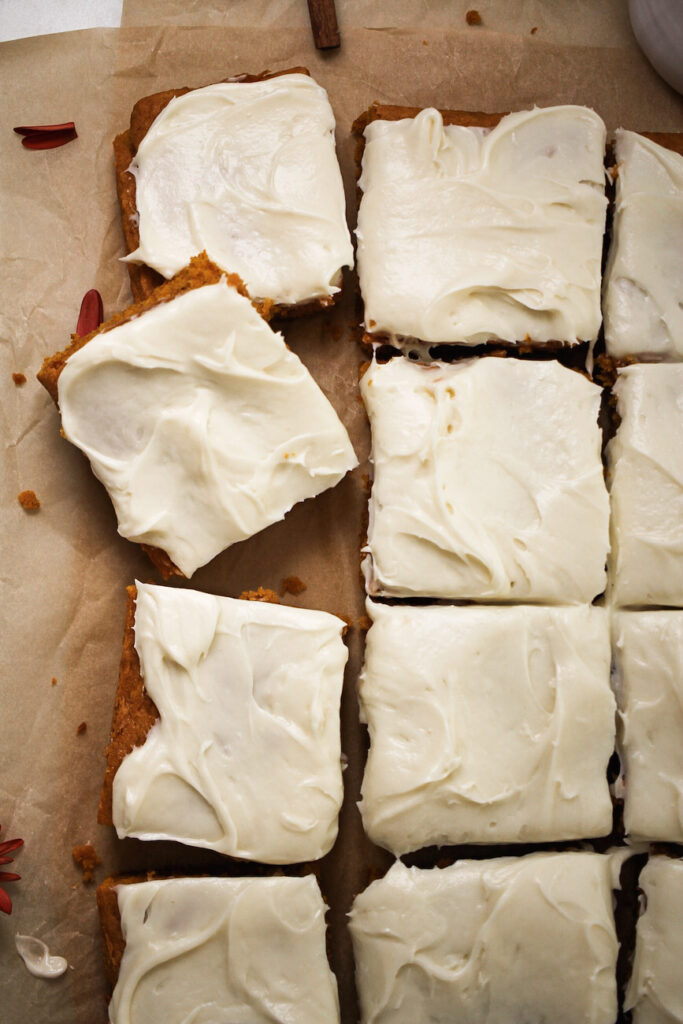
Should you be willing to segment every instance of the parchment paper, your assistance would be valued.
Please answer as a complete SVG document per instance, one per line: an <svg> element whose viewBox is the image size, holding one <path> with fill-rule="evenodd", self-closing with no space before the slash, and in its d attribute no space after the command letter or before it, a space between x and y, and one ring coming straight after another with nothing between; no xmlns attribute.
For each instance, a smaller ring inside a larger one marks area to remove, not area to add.
<svg viewBox="0 0 683 1024"><path fill-rule="evenodd" d="M170 86L207 84L231 74L304 64L328 90L335 113L351 223L356 219L351 121L372 101L492 110L565 102L591 104L612 128L682 130L681 99L657 77L635 46L621 1L552 4L536 1L337 3L343 48L323 55L314 50L303 0L257 0L235 3L140 0L124 4L123 29L72 33L4 44L0 50L0 87L4 100L2 147L2 407L3 450L1 615L0 839L21 835L27 843L14 862L23 879L10 887L15 913L0 919L0 1024L92 1024L107 1018L93 886L84 886L70 853L74 844L93 841L103 863L96 876L149 869L251 872L251 867L178 845L121 840L95 823L120 652L126 585L135 578L160 582L140 550L118 537L111 504L82 455L60 437L58 414L34 376L45 355L64 347L75 324L81 296L93 285L102 291L107 316L130 301L125 268L116 261L123 251L111 162L111 138L125 126L136 98ZM314 867L329 905L331 962L339 980L344 1024L357 1020L350 945L343 921L352 897L392 859L366 841L356 809L366 742L358 722L355 689L363 643L357 620L364 613L358 550L366 498L362 466L336 489L295 508L284 521L219 556L185 585L230 596L260 585L278 588L283 577L296 573L308 589L289 603L342 613L355 623L347 638L350 654L342 710L343 747L349 759L339 841L330 855ZM285 326L286 339L311 370L340 413L362 461L368 457L368 432L356 385L363 354L352 328L360 319L351 276L341 304L334 312ZM51 983L30 977L14 950L14 931L37 935L70 962L64 978ZM60 122L75 119L80 138L59 150L29 153L10 130L15 124ZM15 496L24 488L35 489L43 505L38 513L24 513ZM485 25L467 28L463 13L477 5ZM29 382L17 389L10 377L24 371Z"/></svg>

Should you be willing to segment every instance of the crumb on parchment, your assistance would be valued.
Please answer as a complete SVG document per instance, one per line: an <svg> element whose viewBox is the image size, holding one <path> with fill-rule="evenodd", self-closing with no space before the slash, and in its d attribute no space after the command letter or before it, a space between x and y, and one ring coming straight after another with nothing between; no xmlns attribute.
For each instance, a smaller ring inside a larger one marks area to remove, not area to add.
<svg viewBox="0 0 683 1024"><path fill-rule="evenodd" d="M83 720L78 726L76 730L76 735L81 735L86 732L87 727L87 723Z"/></svg>
<svg viewBox="0 0 683 1024"><path fill-rule="evenodd" d="M58 681L57 679L58 678L53 676L51 679L51 686L56 686Z"/></svg>
<svg viewBox="0 0 683 1024"><path fill-rule="evenodd" d="M239 596L239 600L261 601L270 603L279 604L279 596L271 589L259 586L256 590L244 590Z"/></svg>
<svg viewBox="0 0 683 1024"><path fill-rule="evenodd" d="M467 24L472 26L476 25L480 25L483 23L482 18L479 12L475 9L467 10L466 16L466 20Z"/></svg>
<svg viewBox="0 0 683 1024"><path fill-rule="evenodd" d="M25 375L21 372L12 372L12 379L15 385L19 387L25 384L27 379Z"/></svg>
<svg viewBox="0 0 683 1024"><path fill-rule="evenodd" d="M85 844L78 845L73 848L72 853L74 862L81 868L83 876L82 880L84 884L93 881L95 867L102 863L93 846L90 842Z"/></svg>
<svg viewBox="0 0 683 1024"><path fill-rule="evenodd" d="M296 575L289 575L281 581L280 594L282 596L288 593L294 596L297 596L307 589L307 585Z"/></svg>
<svg viewBox="0 0 683 1024"><path fill-rule="evenodd" d="M28 489L20 492L17 496L19 503L25 511L37 511L40 507L40 501L33 490Z"/></svg>

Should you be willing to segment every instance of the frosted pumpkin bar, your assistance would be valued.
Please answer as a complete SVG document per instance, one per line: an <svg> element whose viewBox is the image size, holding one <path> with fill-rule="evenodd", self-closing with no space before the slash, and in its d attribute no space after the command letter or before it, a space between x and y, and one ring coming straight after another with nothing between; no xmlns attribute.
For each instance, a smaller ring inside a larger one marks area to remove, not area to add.
<svg viewBox="0 0 683 1024"><path fill-rule="evenodd" d="M681 983L681 964L683 960L683 861L655 855L649 859L639 878L639 885L644 895L643 910L637 925L636 943L631 976L625 999L625 1010L632 1010L632 1024L679 1024L683 1019L683 987Z"/></svg>
<svg viewBox="0 0 683 1024"><path fill-rule="evenodd" d="M194 591L138 583L129 589L126 625L104 787L98 816L101 824L114 824L120 837L173 840L244 859L279 864L308 861L322 857L334 844L342 795L339 707L347 652L341 638L344 622L326 612L204 594Z"/></svg>
<svg viewBox="0 0 683 1024"><path fill-rule="evenodd" d="M601 434L597 421L602 391L584 377L553 360L537 361L490 357L424 366L399 356L386 363L373 362L361 380L361 392L371 421L373 478L364 569L369 595L392 597L417 596L499 602L567 604L589 602L605 588L609 509L601 459Z"/></svg>
<svg viewBox="0 0 683 1024"><path fill-rule="evenodd" d="M409 1021L468 1024L507 1024L524 1021L533 1024L614 1024L617 1014L616 966L618 947L612 908L612 894L621 855L572 852L533 854L516 858L458 861L448 868L423 870L396 862L383 879L374 882L355 899L350 915L362 1024L405 1024Z"/></svg>
<svg viewBox="0 0 683 1024"><path fill-rule="evenodd" d="M335 485L357 462L345 428L307 369L252 304L238 278L226 276L203 255L146 300L115 317L85 338L75 338L68 349L46 360L38 377L60 407L63 435L83 451L113 500L121 536L144 545L164 574L179 573L188 576L228 546L283 518L290 507Z"/></svg>
<svg viewBox="0 0 683 1024"><path fill-rule="evenodd" d="M370 749L363 780L360 809L369 838L399 856L427 845L557 841L607 835L612 829L612 805L606 775L615 740L615 702L610 686L610 644L608 618L604 609L590 606L552 608L528 606L491 607L430 605L418 607L367 602L371 626L366 639L365 661L359 684L361 718L369 725Z"/></svg>
<svg viewBox="0 0 683 1024"><path fill-rule="evenodd" d="M114 144L117 180L133 295L142 299L164 278L170 278L203 249L224 270L240 274L252 297L272 300L276 314L294 315L331 305L340 290L342 266L353 266L353 251L345 215L345 195L335 149L335 119L325 90L301 67L274 74L246 75L197 89L176 89L143 98L133 108L129 129L117 137Z"/></svg>
<svg viewBox="0 0 683 1024"><path fill-rule="evenodd" d="M362 145L357 261L365 314L365 328L372 340L476 345L488 341L567 344L595 340L601 324L600 294L602 245L607 203L604 188L605 125L591 109L575 106L540 108L503 115L375 106L357 120L355 128Z"/></svg>
<svg viewBox="0 0 683 1024"><path fill-rule="evenodd" d="M616 359L683 360L683 152L683 136L674 134L649 137L621 129L616 132L615 150L616 168L616 201L611 244L605 276L604 297L605 340L608 353Z"/></svg>
<svg viewBox="0 0 683 1024"><path fill-rule="evenodd" d="M295 1024L339 1024L338 988L326 956L325 906L315 878L311 874L304 877L169 878L145 881L133 878L109 878L97 889L106 973L113 989L109 1010L109 1024L166 1024L183 1021L271 1023L275 1020Z"/></svg>

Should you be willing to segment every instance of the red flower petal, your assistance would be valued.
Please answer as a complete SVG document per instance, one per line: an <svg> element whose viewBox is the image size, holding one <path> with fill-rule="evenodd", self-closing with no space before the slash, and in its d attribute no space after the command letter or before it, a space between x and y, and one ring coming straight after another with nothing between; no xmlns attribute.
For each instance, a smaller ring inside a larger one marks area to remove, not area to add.
<svg viewBox="0 0 683 1024"><path fill-rule="evenodd" d="M100 293L95 289L91 289L84 295L81 305L76 330L76 336L83 337L95 330L103 322L103 303Z"/></svg>
<svg viewBox="0 0 683 1024"><path fill-rule="evenodd" d="M41 150L57 148L77 138L77 134L74 128L57 132L45 133L41 132L31 133L22 139L22 144L25 148L33 150Z"/></svg>
<svg viewBox="0 0 683 1024"><path fill-rule="evenodd" d="M12 911L12 904L11 900L9 896L4 890L5 889L0 888L0 911L10 915Z"/></svg>
<svg viewBox="0 0 683 1024"><path fill-rule="evenodd" d="M0 882L5 882L16 881L20 880L21 876L15 873L9 872L0 872Z"/></svg>
<svg viewBox="0 0 683 1024"><path fill-rule="evenodd" d="M18 848L23 845L23 839L13 839L15 840L10 840L0 843L0 855L4 855Z"/></svg>
<svg viewBox="0 0 683 1024"><path fill-rule="evenodd" d="M74 122L66 122L53 125L19 126L14 128L14 132L23 136L22 145L30 149L42 149L55 148L65 144L78 137Z"/></svg>

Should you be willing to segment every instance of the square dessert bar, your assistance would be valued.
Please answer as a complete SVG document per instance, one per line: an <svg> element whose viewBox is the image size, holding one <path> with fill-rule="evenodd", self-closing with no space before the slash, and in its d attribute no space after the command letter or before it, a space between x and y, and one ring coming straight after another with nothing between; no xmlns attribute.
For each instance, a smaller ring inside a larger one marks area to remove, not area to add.
<svg viewBox="0 0 683 1024"><path fill-rule="evenodd" d="M332 846L337 834L337 818L343 795L340 742L340 702L347 651L342 639L343 621L325 612L214 596L193 591L139 584L129 590L126 628L99 821L116 827L119 837L174 840L244 859L281 864L320 859Z"/></svg>
<svg viewBox="0 0 683 1024"><path fill-rule="evenodd" d="M443 869L420 870L395 863L384 878L373 883L355 899L350 916L362 1023L404 1024L430 1021L434 1024L522 1024L614 1024L617 1015L616 966L618 947L612 909L612 876L618 857L585 852L569 852L475 861L461 860Z"/></svg>
<svg viewBox="0 0 683 1024"><path fill-rule="evenodd" d="M615 701L610 685L610 645L608 619L604 609L587 606L565 608L383 605L367 602L371 621L359 691L362 718L370 727L370 749L363 780L361 811L369 838L399 856L427 845L557 841L606 835L612 828L612 805L606 776L615 741Z"/></svg>
<svg viewBox="0 0 683 1024"><path fill-rule="evenodd" d="M109 1006L110 1024L169 1024L173 1022L256 1022L285 1021L297 1024L334 1024L339 1022L338 988L326 956L325 906L315 878L309 874L304 877L174 878L145 881L125 878L106 880L97 890L106 972L114 991Z"/></svg>
<svg viewBox="0 0 683 1024"><path fill-rule="evenodd" d="M611 500L611 550L609 572L612 601L621 606L683 606L683 365L640 365L620 369L614 387L620 424L607 449L608 475Z"/></svg>
<svg viewBox="0 0 683 1024"><path fill-rule="evenodd" d="M499 602L587 603L604 590L609 510L601 459L601 436L597 421L601 390L582 375L554 362L491 357L444 364L420 365L400 356L382 365L374 361L361 379L361 390L371 423L374 478L370 502L367 554L364 564L368 592L372 595L403 597L419 596Z"/></svg>
<svg viewBox="0 0 683 1024"><path fill-rule="evenodd" d="M616 133L616 204L609 257L605 275L603 304L607 353L617 359L629 358L683 360L683 134L656 134L645 136L619 129Z"/></svg>
<svg viewBox="0 0 683 1024"><path fill-rule="evenodd" d="M619 749L624 779L624 820L627 833L642 839L683 843L683 611L647 611L638 612L619 612L614 615L613 629L616 675L616 685L620 722Z"/></svg>
<svg viewBox="0 0 683 1024"><path fill-rule="evenodd" d="M567 344L596 339L601 323L600 296L602 246L607 202L604 191L605 125L591 109L575 106L541 108L504 115L480 115L454 111L374 106L355 123L363 146L357 260L365 313L365 328L372 341L476 344L492 341Z"/></svg>
<svg viewBox="0 0 683 1024"><path fill-rule="evenodd" d="M145 301L131 307L84 338L75 337L67 350L45 360L39 378L60 408L63 435L87 455L94 473L106 488L114 504L120 535L144 545L164 575L192 573L227 547L280 520L295 503L334 486L357 462L345 428L307 369L252 304L237 277L227 277L203 255Z"/></svg>
<svg viewBox="0 0 683 1024"><path fill-rule="evenodd" d="M681 965L683 961L683 861L655 855L649 859L640 876L639 883L645 898L642 914L638 922L634 960L624 1008L632 1011L632 1024L675 1024L683 1019L683 988L681 984Z"/></svg>
<svg viewBox="0 0 683 1024"><path fill-rule="evenodd" d="M273 74L245 75L199 89L176 89L143 98L133 108L129 129L117 137L114 144L117 182L133 295L139 301L164 279L172 277L203 249L224 270L240 274L252 296L273 301L277 314L296 315L329 306L340 291L342 266L353 266L353 251L345 215L344 190L335 151L335 120L326 92L301 67Z"/></svg>

